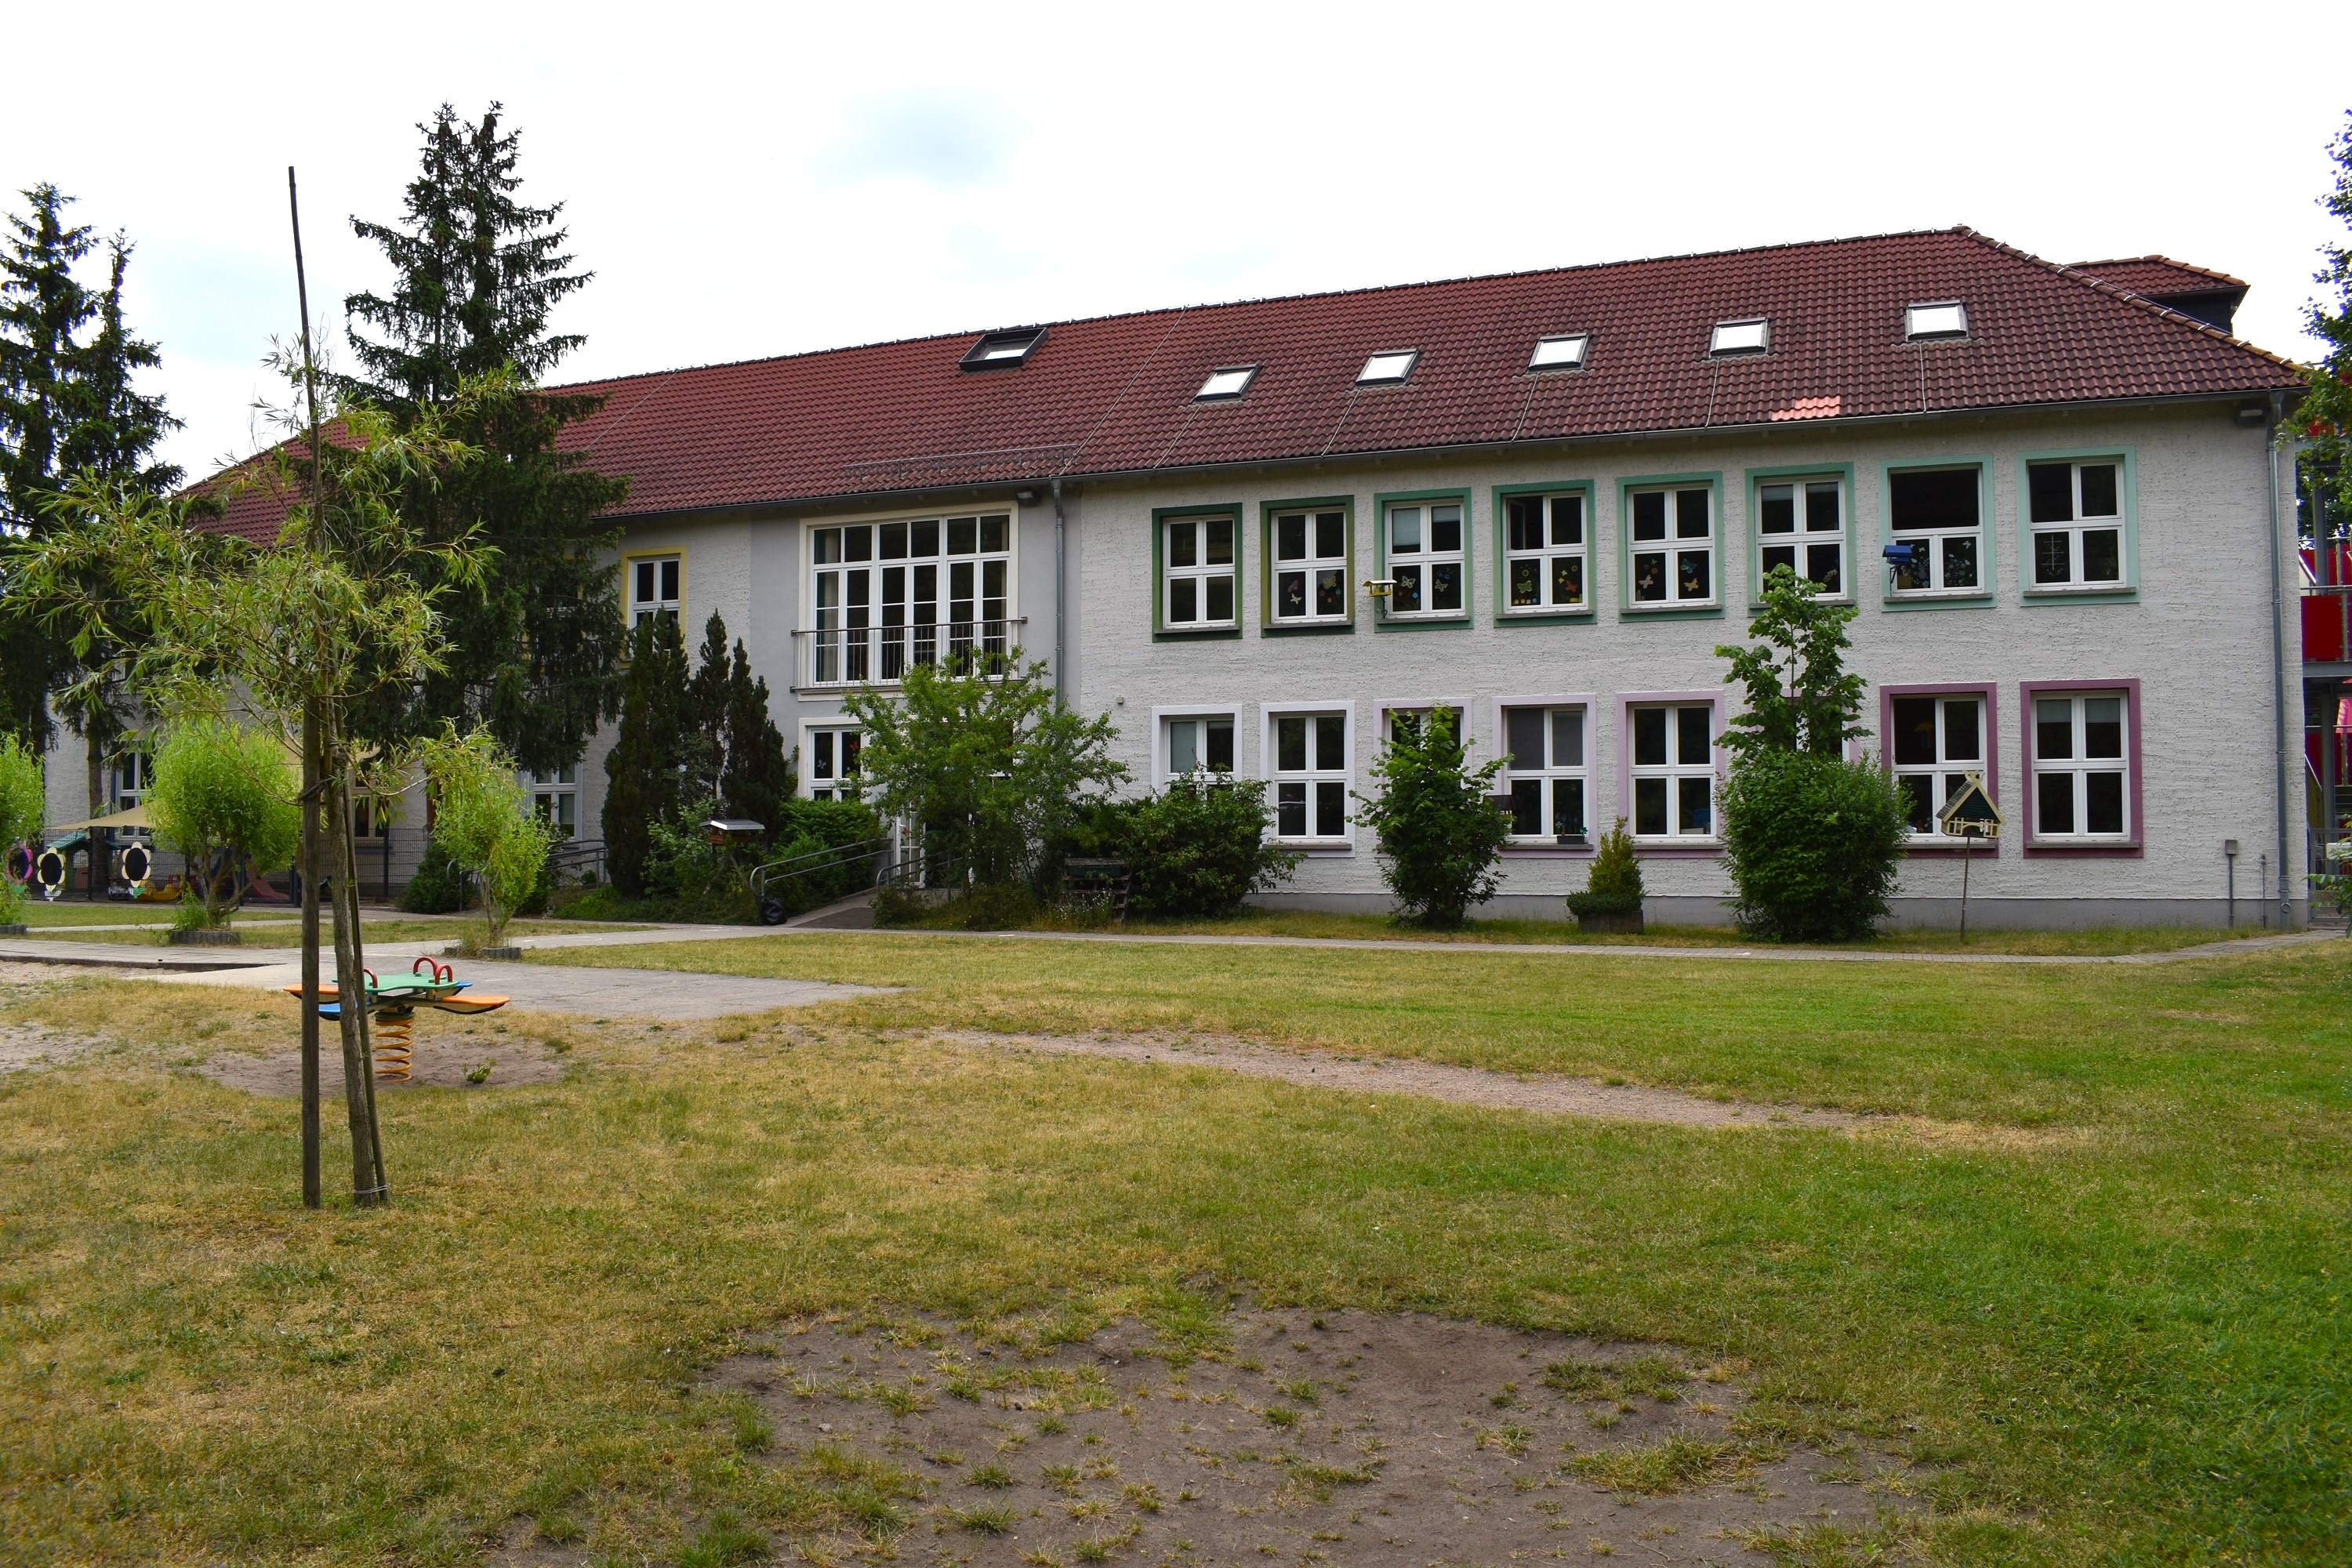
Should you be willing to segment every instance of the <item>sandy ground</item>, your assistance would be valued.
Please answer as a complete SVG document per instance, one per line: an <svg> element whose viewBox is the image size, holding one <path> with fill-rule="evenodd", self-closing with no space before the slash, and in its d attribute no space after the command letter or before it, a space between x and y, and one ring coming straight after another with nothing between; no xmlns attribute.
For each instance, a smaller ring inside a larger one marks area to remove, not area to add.
<svg viewBox="0 0 2352 1568"><path fill-rule="evenodd" d="M709 1373L705 1387L756 1399L774 1430L770 1463L827 1447L886 1462L914 1476L913 1523L889 1554L907 1560L989 1568L1096 1559L1208 1565L1282 1561L1404 1565L1497 1563L1541 1557L1615 1555L1647 1563L1763 1563L1748 1539L1822 1523L1866 1528L1910 1486L1895 1461L1743 1446L1731 1426L1743 1398L1731 1368L1692 1369L1654 1350L1412 1315L1241 1310L1224 1316L1230 1345L1179 1367L1150 1325L1122 1320L1077 1342L1029 1351L934 1322L862 1331L836 1321L797 1324ZM1578 1467L1608 1476L1607 1458L1677 1452L1682 1466L1649 1466L1645 1490L1612 1490ZM842 1541L838 1558L858 1555L861 1542Z"/></svg>
<svg viewBox="0 0 2352 1568"><path fill-rule="evenodd" d="M414 1045L411 1079L405 1081L377 1079L379 1094L392 1094L424 1086L473 1089L559 1081L565 1071L561 1055L533 1041L514 1036L487 1041L476 1038L420 1037ZM297 1098L300 1091L300 1058L298 1051L263 1057L219 1052L197 1069L218 1083L266 1096ZM322 1094L331 1101L342 1095L343 1079L340 1042L331 1027L322 1034L320 1073ZM488 1064L490 1071L479 1083L469 1081L468 1074Z"/></svg>
<svg viewBox="0 0 2352 1568"><path fill-rule="evenodd" d="M950 1031L922 1037L964 1047L1086 1055L1178 1066L1210 1068L1311 1087L1358 1092L1411 1095L1451 1102L1586 1118L1697 1127L1803 1127L1843 1130L1895 1119L1863 1117L1835 1110L1759 1105L1675 1091L1559 1076L1514 1076L1498 1072L1406 1059L1349 1058L1340 1056L1278 1049L1244 1042L1147 1035L1043 1036Z"/></svg>

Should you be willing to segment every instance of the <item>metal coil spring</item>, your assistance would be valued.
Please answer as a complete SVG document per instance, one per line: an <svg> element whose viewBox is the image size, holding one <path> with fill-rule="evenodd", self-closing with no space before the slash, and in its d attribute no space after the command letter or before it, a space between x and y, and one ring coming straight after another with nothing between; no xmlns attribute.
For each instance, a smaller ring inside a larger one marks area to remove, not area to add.
<svg viewBox="0 0 2352 1568"><path fill-rule="evenodd" d="M376 1076L381 1079L407 1082L411 1079L415 1015L412 1011L381 1014L375 1021L374 1053L376 1059Z"/></svg>

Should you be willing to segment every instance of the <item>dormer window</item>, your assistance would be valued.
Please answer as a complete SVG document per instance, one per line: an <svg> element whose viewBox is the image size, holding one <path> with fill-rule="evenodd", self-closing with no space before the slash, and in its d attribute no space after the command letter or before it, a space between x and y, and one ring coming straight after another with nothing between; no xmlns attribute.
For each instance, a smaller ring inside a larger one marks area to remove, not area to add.
<svg viewBox="0 0 2352 1568"><path fill-rule="evenodd" d="M981 337L960 363L965 372L1020 368L1046 335L1046 329L1041 325L990 332Z"/></svg>
<svg viewBox="0 0 2352 1568"><path fill-rule="evenodd" d="M1589 333L1540 337L1536 343L1528 367L1532 371L1580 369L1584 365L1589 341Z"/></svg>
<svg viewBox="0 0 2352 1568"><path fill-rule="evenodd" d="M1256 364L1216 369L1211 373L1196 394L1195 401L1237 400L1245 394L1258 370Z"/></svg>
<svg viewBox="0 0 2352 1568"><path fill-rule="evenodd" d="M1968 313L1964 303L1955 300L1910 304L1906 310L1906 339L1916 342L1966 337L1969 331Z"/></svg>
<svg viewBox="0 0 2352 1568"><path fill-rule="evenodd" d="M1420 351L1416 349L1405 351L1386 351L1374 353L1368 358L1357 380L1358 385L1401 384L1407 380L1415 365Z"/></svg>
<svg viewBox="0 0 2352 1568"><path fill-rule="evenodd" d="M1709 352L1712 355L1725 356L1766 353L1769 346L1769 321L1762 317L1720 321L1714 326Z"/></svg>

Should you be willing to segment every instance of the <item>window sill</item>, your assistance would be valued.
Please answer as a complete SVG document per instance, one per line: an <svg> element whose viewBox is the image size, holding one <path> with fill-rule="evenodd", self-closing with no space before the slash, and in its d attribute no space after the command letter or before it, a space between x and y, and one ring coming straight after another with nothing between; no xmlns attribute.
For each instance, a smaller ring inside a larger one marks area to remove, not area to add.
<svg viewBox="0 0 2352 1568"><path fill-rule="evenodd" d="M1638 856L1717 856L1723 852L1723 841L1717 837L1643 837L1636 836L1633 839L1633 847Z"/></svg>
<svg viewBox="0 0 2352 1568"><path fill-rule="evenodd" d="M1883 596L1881 606L1887 609L1964 607L1982 607L1991 605L1996 596L1992 590L1968 589L1964 590L1891 590Z"/></svg>
<svg viewBox="0 0 2352 1568"><path fill-rule="evenodd" d="M1507 859L1558 859L1590 858L1597 852L1591 843L1561 845L1551 840L1530 839L1514 840L1503 846L1502 852Z"/></svg>
<svg viewBox="0 0 2352 1568"><path fill-rule="evenodd" d="M1839 595L1816 595L1812 602L1836 606L1856 606L1856 599L1851 595L1843 594ZM1760 599L1750 598L1748 607L1750 611L1761 611L1765 606L1765 602Z"/></svg>
<svg viewBox="0 0 2352 1568"><path fill-rule="evenodd" d="M2126 584L2071 586L2034 585L2023 589L2024 603L2115 602L2136 599L2138 594L2136 585Z"/></svg>
<svg viewBox="0 0 2352 1568"><path fill-rule="evenodd" d="M1229 639L1238 639L1242 635L1241 627L1235 622L1219 625L1171 628L1164 627L1154 628L1153 640L1179 642Z"/></svg>
<svg viewBox="0 0 2352 1568"><path fill-rule="evenodd" d="M1424 615L1398 615L1376 616L1372 624L1376 631L1416 630L1450 627L1462 628L1471 625L1471 616L1466 612Z"/></svg>
<svg viewBox="0 0 2352 1568"><path fill-rule="evenodd" d="M1351 858L1357 853L1353 839L1314 838L1310 839L1276 837L1270 841L1281 848L1301 853L1311 858Z"/></svg>
<svg viewBox="0 0 2352 1568"><path fill-rule="evenodd" d="M2137 840L2027 840L2023 847L2025 856L2042 858L2144 858L2144 846Z"/></svg>
<svg viewBox="0 0 2352 1568"><path fill-rule="evenodd" d="M1576 608L1548 607L1501 611L1496 616L1496 626L1521 625L1538 625L1592 622L1596 617L1595 609L1589 605Z"/></svg>
<svg viewBox="0 0 2352 1568"><path fill-rule="evenodd" d="M1719 603L1645 603L1621 605L1621 615L1627 617L1675 618L1721 617L1725 607Z"/></svg>
<svg viewBox="0 0 2352 1568"><path fill-rule="evenodd" d="M1317 635L1351 634L1356 629L1351 619L1276 622L1263 625L1260 636L1271 637Z"/></svg>

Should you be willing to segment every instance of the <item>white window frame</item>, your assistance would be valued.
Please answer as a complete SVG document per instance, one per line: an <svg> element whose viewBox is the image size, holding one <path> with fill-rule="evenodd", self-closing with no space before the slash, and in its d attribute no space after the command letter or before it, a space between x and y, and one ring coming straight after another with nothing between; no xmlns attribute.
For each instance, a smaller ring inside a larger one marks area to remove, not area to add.
<svg viewBox="0 0 2352 1568"><path fill-rule="evenodd" d="M1179 775L1174 767L1173 726L1189 722L1225 722L1233 725L1234 744L1234 769L1229 776L1241 776L1242 761L1240 711L1239 708L1193 704L1155 706L1152 710L1152 753L1150 776L1153 788L1161 788Z"/></svg>
<svg viewBox="0 0 2352 1568"><path fill-rule="evenodd" d="M2126 526L2128 469L2123 454L2028 459L2025 465L2025 492L2020 502L2027 522L2027 555L2022 573L2028 593L2048 594L2076 592L2116 593L2131 587ZM2067 468L2071 519L2042 521L2033 519L2033 470L2055 467ZM2100 467L2113 470L2116 509L2111 514L2084 515L2083 500L2083 470ZM2114 535L2115 576L2092 580L2084 575L2085 536L2100 532ZM2063 535L2067 539L2068 575L2063 580L2044 581L2041 574L2042 541Z"/></svg>
<svg viewBox="0 0 2352 1568"><path fill-rule="evenodd" d="M1018 643L1018 508L1009 503L919 514L898 513L811 520L804 526L806 622L800 640L809 645L801 683L820 688L898 684L911 665L1003 658ZM971 524L971 550L954 549L959 529ZM969 594L957 594L956 568L970 568ZM1002 522L1002 543L986 549L992 522ZM922 596L921 571L930 570L931 596ZM934 549L918 555L928 529ZM899 572L896 597L891 593L891 572ZM895 537L902 552L887 554Z"/></svg>
<svg viewBox="0 0 2352 1568"><path fill-rule="evenodd" d="M2032 816L2032 844L2042 847L2084 846L2111 847L2137 844L2138 826L2134 816L2133 764L2136 714L2130 690L2120 686L2113 689L2035 689L2029 698L2027 752L2032 786L2027 807ZM2120 829L2095 833L2087 829L2092 777L2115 777L2119 796ZM2111 700L2116 704L2117 748L2113 757L2086 755L2091 702ZM2075 828L2062 833L2044 827L2043 788L2045 781L2060 778L2071 781L2069 793ZM2044 758L2042 723L2045 704L2066 706L2070 756L2063 758Z"/></svg>
<svg viewBox="0 0 2352 1568"><path fill-rule="evenodd" d="M152 759L151 753L135 749L115 752L107 764L107 783L111 814L130 810L141 805L152 784Z"/></svg>
<svg viewBox="0 0 2352 1568"><path fill-rule="evenodd" d="M1271 587L1267 610L1270 624L1280 626L1344 625L1351 619L1353 588L1349 583L1352 513L1342 504L1319 505L1279 508L1268 513L1265 569ZM1336 572L1341 607L1337 613L1316 613L1312 608L1322 576ZM1286 518L1303 518L1305 556L1283 558L1282 525ZM1301 577L1303 601L1308 607L1307 613L1287 616L1283 613L1283 578L1292 574ZM1335 555L1318 552L1321 517L1336 516L1339 520L1340 549Z"/></svg>
<svg viewBox="0 0 2352 1568"><path fill-rule="evenodd" d="M685 595L685 552L635 553L625 559L628 578L628 626L633 629L652 616L665 614L682 622ZM671 567L670 581L663 583L663 567ZM649 586L652 591L649 595L640 590Z"/></svg>
<svg viewBox="0 0 2352 1568"><path fill-rule="evenodd" d="M1883 752L1899 790L1906 779L1926 779L1928 827L1909 829L1909 841L1916 846L1958 846L1962 838L1941 832L1939 814L1965 784L1967 773L1979 774L1987 795L1998 805L1998 784L1989 757L1994 738L1993 694L1984 687L1957 686L1945 690L1910 689L1887 694L1888 730ZM1900 731L1897 715L1902 703L1925 700L1934 705L1935 760L1929 763L1906 763L1900 759ZM1951 756L1948 703L1969 701L1978 709L1973 757Z"/></svg>
<svg viewBox="0 0 2352 1568"><path fill-rule="evenodd" d="M1590 491L1571 487L1551 491L1523 491L1504 495L1498 500L1504 563L1500 615L1527 616L1588 613L1592 609L1591 551L1592 508ZM1539 602L1525 605L1515 604L1517 573L1520 563L1535 563ZM1537 507L1538 545L1522 549L1514 531L1520 508L1530 502ZM1557 563L1574 560L1580 596L1570 602L1555 598ZM1559 530L1559 502L1570 500L1576 504L1575 543L1554 543Z"/></svg>
<svg viewBox="0 0 2352 1568"><path fill-rule="evenodd" d="M1469 544L1470 508L1466 495L1394 500L1384 503L1381 510L1383 574L1396 585L1381 613L1383 619L1408 621L1457 621L1470 618ZM1453 565L1459 605L1453 608L1438 608L1433 604L1439 568ZM1412 513L1424 541L1409 551L1402 562L1396 538L1398 520L1402 513ZM1409 568L1423 574L1414 579L1423 608L1403 611L1396 607L1405 582L1400 572ZM1438 511L1450 509L1454 514L1454 546L1449 550L1436 548Z"/></svg>
<svg viewBox="0 0 2352 1568"><path fill-rule="evenodd" d="M1709 353L1714 357L1766 354L1770 351L1770 324L1768 317L1727 319L1715 323L1711 332Z"/></svg>
<svg viewBox="0 0 2352 1568"><path fill-rule="evenodd" d="M1515 828L1510 843L1522 847L1550 847L1582 849L1592 844L1596 805L1593 774L1597 737L1593 721L1593 703L1590 696L1503 698L1496 701L1496 754L1508 758L1500 777L1506 795L1517 797L1516 784L1527 780L1540 783L1539 822L1557 825L1557 785L1559 781L1576 780L1580 789L1583 833L1563 844L1555 825L1530 836L1520 834ZM1543 713L1546 754L1539 763L1531 766L1511 751L1510 714L1528 711ZM1555 748L1559 717L1575 714L1581 758L1572 764L1558 762Z"/></svg>
<svg viewBox="0 0 2352 1568"><path fill-rule="evenodd" d="M1626 564L1625 608L1633 613L1713 609L1723 604L1719 519L1714 484L1708 483L1641 483L1625 490ZM1703 597L1684 595L1682 569L1687 556L1703 556L1708 574L1707 594ZM1666 593L1657 599L1640 597L1641 563L1644 556L1658 556ZM1643 499L1661 496L1664 534L1655 540L1638 537ZM1685 496L1698 495L1705 505L1706 528L1704 536L1683 534Z"/></svg>
<svg viewBox="0 0 2352 1568"><path fill-rule="evenodd" d="M1532 348L1528 368L1531 372L1559 372L1580 370L1584 368L1589 352L1591 333L1575 332L1546 335L1538 338Z"/></svg>
<svg viewBox="0 0 2352 1568"><path fill-rule="evenodd" d="M1259 369L1256 364L1213 368L1195 395L1195 402L1237 401L1245 395Z"/></svg>
<svg viewBox="0 0 2352 1568"><path fill-rule="evenodd" d="M1969 312L1964 302L1957 300L1914 302L1906 308L1906 339L1911 342L1953 341L1967 338L1969 331Z"/></svg>
<svg viewBox="0 0 2352 1568"><path fill-rule="evenodd" d="M1662 847L1719 844L1722 779L1718 762L1723 734L1721 704L1714 699L1668 696L1628 698L1624 701L1622 738L1627 784L1624 805L1633 837L1639 843ZM1641 762L1637 740L1642 714L1651 711L1665 712L1666 762L1660 763ZM1645 783L1663 783L1666 810L1664 832L1643 832L1641 810ZM1705 711L1708 742L1699 762L1684 758L1682 712ZM1707 825L1703 832L1684 828L1688 783L1705 779Z"/></svg>
<svg viewBox="0 0 2352 1568"><path fill-rule="evenodd" d="M1402 384L1408 380L1415 368L1422 351L1416 348L1405 350L1378 351L1369 356L1357 379L1359 385L1379 385Z"/></svg>
<svg viewBox="0 0 2352 1568"><path fill-rule="evenodd" d="M814 800L845 800L856 798L857 789L843 781L861 776L860 771L853 766L845 772L840 764L842 741L845 738L855 740L861 753L865 736L862 726L834 721L814 721L803 722L802 756L804 765L798 769L803 797ZM818 775L821 760L828 769L823 778Z"/></svg>
<svg viewBox="0 0 2352 1568"><path fill-rule="evenodd" d="M1159 587L1161 629L1178 632L1236 629L1239 626L1241 584L1239 569L1242 522L1235 511L1210 511L1160 520L1161 581ZM1208 616L1210 582L1220 577L1226 579L1231 613L1221 619ZM1230 529L1226 561L1220 565L1208 563L1210 526L1223 522ZM1192 584L1196 618L1179 621L1175 615L1176 586L1181 582ZM1197 544L1192 565L1177 565L1176 539L1181 529Z"/></svg>
<svg viewBox="0 0 2352 1568"><path fill-rule="evenodd" d="M578 837L579 778L577 763L557 769L552 779L526 769L519 775L525 788L531 793L534 816L556 826L562 839L570 840Z"/></svg>
<svg viewBox="0 0 2352 1568"><path fill-rule="evenodd" d="M1845 478L1833 470L1816 473L1758 476L1754 485L1756 552L1751 598L1760 599L1764 581L1771 568L1767 563L1767 552L1790 551L1799 581L1820 581L1813 572L1815 552L1826 546L1835 553L1836 585L1824 588L1820 597L1844 604L1853 600L1852 531L1852 513ZM1785 532L1767 532L1773 491L1787 490L1791 510L1791 531ZM1833 528L1821 531L1813 528L1813 500L1826 490L1836 510Z"/></svg>
<svg viewBox="0 0 2352 1568"><path fill-rule="evenodd" d="M1268 784L1268 804L1276 815L1274 837L1280 842L1314 850L1353 852L1355 824L1354 794L1356 724L1352 701L1270 703L1262 709L1261 741L1261 775ZM1320 765L1327 760L1317 754L1315 731L1308 730L1308 768L1286 772L1279 767L1279 723L1286 719L1312 719L1338 717L1342 724L1341 765L1335 769ZM1307 834L1291 835L1281 833L1280 808L1284 784L1306 784ZM1336 835L1318 834L1318 787L1333 783L1339 785L1342 831Z"/></svg>
<svg viewBox="0 0 2352 1568"><path fill-rule="evenodd" d="M1928 568L1925 585L1902 587L1899 574L1889 574L1889 597L1901 602L1949 598L1981 598L1993 593L1989 507L1985 490L1986 463L1973 458L1945 463L1907 463L1885 470L1885 542L1913 544L1924 555ZM1977 521L1972 525L1900 529L1896 521L1895 480L1905 475L1960 472L1969 475L1977 499ZM1948 542L1966 539L1973 546L1976 583L1955 587L1948 583Z"/></svg>

